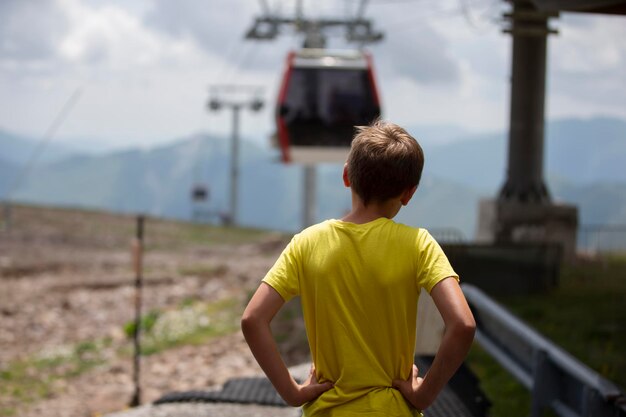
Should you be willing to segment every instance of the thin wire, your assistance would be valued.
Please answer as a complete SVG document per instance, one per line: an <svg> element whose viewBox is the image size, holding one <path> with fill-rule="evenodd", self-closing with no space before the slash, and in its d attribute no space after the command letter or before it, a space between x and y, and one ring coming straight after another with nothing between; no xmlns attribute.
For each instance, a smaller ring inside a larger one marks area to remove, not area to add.
<svg viewBox="0 0 626 417"><path fill-rule="evenodd" d="M412 32L426 27L423 25L414 25L409 28L405 27L410 23L415 22L422 22L426 19L433 20L439 20L463 17L463 12L462 8L454 7L445 9L443 8L436 10L428 9L426 13L414 14L409 18L401 19L385 24L389 27L398 28L406 28L404 32ZM484 19L489 23L497 26L497 19ZM493 6L493 1L488 7L485 14L490 12ZM489 25L486 25L485 30L482 31L483 33L489 30Z"/></svg>
<svg viewBox="0 0 626 417"><path fill-rule="evenodd" d="M222 64L219 69L216 73L215 78L217 80L223 79L226 74L227 76L227 71L230 63L234 58L235 52L241 52L243 45L239 48L235 48L237 44L242 42L241 38L234 37L231 41L228 48L226 55L224 57Z"/></svg>
<svg viewBox="0 0 626 417"><path fill-rule="evenodd" d="M223 77L220 78L224 80L224 84L231 84L234 77L240 75L241 73L240 69L242 64L246 61L248 56L251 54L254 49L258 49L252 47L252 42L247 42L240 50L241 52L234 63L234 65L227 74Z"/></svg>
<svg viewBox="0 0 626 417"><path fill-rule="evenodd" d="M262 10L265 15L269 15L271 12L271 10L266 0L259 0L261 7Z"/></svg>
<svg viewBox="0 0 626 417"><path fill-rule="evenodd" d="M77 102L82 93L82 86L76 89L73 93L66 101L57 115L31 154L27 162L9 188L5 196L5 201L9 201L11 195L15 192L30 173L36 164L38 159L63 123L66 119L70 112Z"/></svg>
<svg viewBox="0 0 626 417"><path fill-rule="evenodd" d="M367 1L369 0L361 0L359 7L357 10L356 16L355 20L358 20L362 19L363 15L364 15L365 9L367 6Z"/></svg>
<svg viewBox="0 0 626 417"><path fill-rule="evenodd" d="M483 22L486 22L487 24L480 26L474 18L472 13L471 6L467 0L458 0L459 2L461 12L466 22L475 32L480 33L484 33L488 31L492 28L491 24L496 23L493 19L485 19L486 13L490 13L493 6L493 1L488 5L485 11L483 11L482 18Z"/></svg>

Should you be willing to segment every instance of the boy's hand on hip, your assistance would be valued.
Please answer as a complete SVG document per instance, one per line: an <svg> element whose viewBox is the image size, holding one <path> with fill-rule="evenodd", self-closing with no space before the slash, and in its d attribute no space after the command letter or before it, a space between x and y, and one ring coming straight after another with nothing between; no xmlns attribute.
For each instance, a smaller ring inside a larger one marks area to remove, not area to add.
<svg viewBox="0 0 626 417"><path fill-rule="evenodd" d="M418 376L418 368L414 363L410 376L405 380L397 379L392 381L392 386L401 392L404 397L412 406L421 411L428 407L432 402L429 395L425 393L422 384L424 379Z"/></svg>
<svg viewBox="0 0 626 417"><path fill-rule="evenodd" d="M319 383L316 376L314 364L313 366L312 364L309 376L306 381L298 386L298 392L296 400L288 404L294 406L299 406L314 400L320 396L321 394L334 387L334 383L330 382Z"/></svg>

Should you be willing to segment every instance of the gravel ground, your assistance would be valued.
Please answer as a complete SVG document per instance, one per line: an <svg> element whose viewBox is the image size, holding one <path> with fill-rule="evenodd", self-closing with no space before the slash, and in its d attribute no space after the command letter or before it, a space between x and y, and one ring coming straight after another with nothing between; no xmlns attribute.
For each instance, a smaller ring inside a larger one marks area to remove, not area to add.
<svg viewBox="0 0 626 417"><path fill-rule="evenodd" d="M129 238L132 234L132 218L96 213L25 207L14 210L15 224L10 231L0 232L0 378L5 378L6 386L15 386L15 363L30 363L22 373L30 380L45 382L45 389L23 386L12 390L2 389L0 379L0 415L81 417L99 415L125 409L133 393L131 358L129 354L132 344L124 332L124 325L133 319L135 296ZM288 240L285 236L269 233L258 233L246 242L225 244L181 243L167 234L178 226L169 223L159 229L163 239L154 232L144 259L143 311L176 309L186 302L210 303L222 300L236 300L236 314L241 312L250 293L273 263ZM258 375L260 371L250 353L240 332L236 330L199 344L178 346L142 358L141 377L143 403L151 402L167 392L216 388L232 377ZM91 349L97 344L98 363L74 373L70 368L64 377L50 378L46 371L32 365L33 358L55 358L63 352L78 352L77 346ZM301 361L306 355L291 346L294 353L291 362ZM147 224L147 237L152 232L150 220Z"/></svg>

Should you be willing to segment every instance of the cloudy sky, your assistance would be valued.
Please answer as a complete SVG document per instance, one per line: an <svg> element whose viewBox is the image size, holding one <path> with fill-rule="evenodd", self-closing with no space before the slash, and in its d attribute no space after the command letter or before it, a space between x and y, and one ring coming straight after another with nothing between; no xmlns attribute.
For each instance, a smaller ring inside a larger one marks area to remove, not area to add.
<svg viewBox="0 0 626 417"><path fill-rule="evenodd" d="M201 131L228 133L230 126L229 112L207 113L206 108L210 85L232 83L263 86L267 109L257 114L246 112L243 116L243 134L263 142L272 131L272 108L287 51L298 47L302 40L287 28L279 41L262 43L246 41L242 37L261 10L260 2L249 0L1 0L0 11L0 129L37 138L43 135L68 100L77 93L77 100L57 133L57 141L73 140L110 147L151 146ZM370 0L364 14L385 34L384 42L371 46L386 118L405 125L454 125L471 132L499 130L507 127L511 39L502 33L501 13L509 8L503 0ZM548 118L571 116L586 117L600 115L626 117L626 18L565 14L551 23L561 34L550 38L547 113ZM311 17L354 16L359 0L304 0L304 12ZM293 14L295 0L265 0L272 9L284 15ZM330 36L331 47L344 47L339 30Z"/></svg>

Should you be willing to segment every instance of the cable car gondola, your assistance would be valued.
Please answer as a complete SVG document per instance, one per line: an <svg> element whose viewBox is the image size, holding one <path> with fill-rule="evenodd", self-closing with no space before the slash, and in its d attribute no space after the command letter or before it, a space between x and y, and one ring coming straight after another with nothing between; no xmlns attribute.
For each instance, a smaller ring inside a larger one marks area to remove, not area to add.
<svg viewBox="0 0 626 417"><path fill-rule="evenodd" d="M209 195L209 191L207 187L205 185L201 184L197 184L192 188L191 193L191 198L193 202L204 202L208 200Z"/></svg>
<svg viewBox="0 0 626 417"><path fill-rule="evenodd" d="M291 52L287 58L287 66L280 90L276 109L278 145L284 162L343 162L354 133L354 126L367 125L381 114L380 103L373 72L371 56L363 51L352 50L346 51L331 51L324 49L303 49L296 52Z"/></svg>

